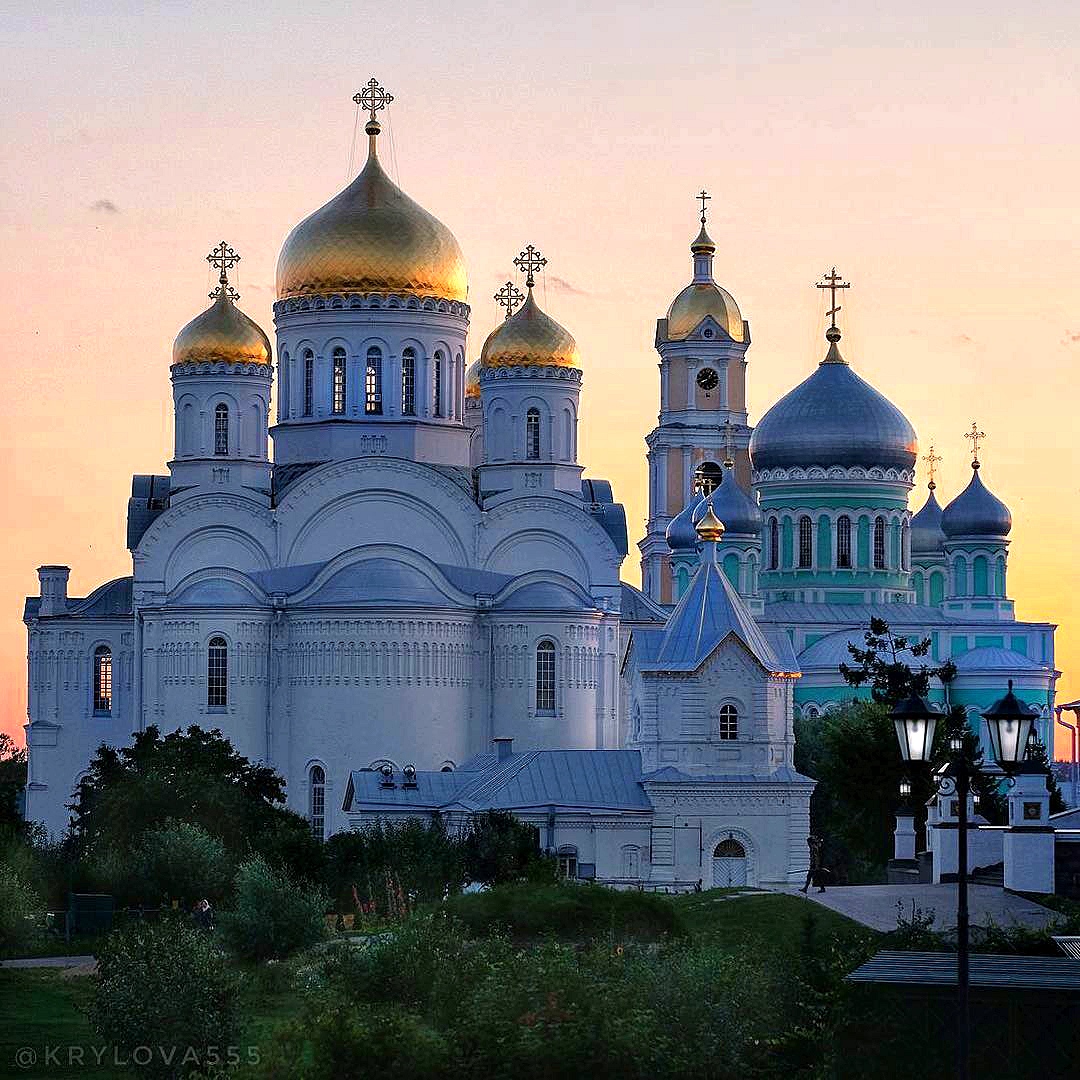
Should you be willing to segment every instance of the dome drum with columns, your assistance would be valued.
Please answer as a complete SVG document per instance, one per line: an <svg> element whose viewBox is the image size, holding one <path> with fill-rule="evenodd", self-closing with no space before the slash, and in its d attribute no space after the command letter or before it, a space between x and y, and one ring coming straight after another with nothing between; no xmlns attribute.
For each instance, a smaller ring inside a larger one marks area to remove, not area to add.
<svg viewBox="0 0 1080 1080"><path fill-rule="evenodd" d="M289 802L320 837L399 813L437 817L467 797L476 810L498 806L542 827L545 843L602 882L679 889L803 880L812 781L794 771L794 720L847 699L836 667L873 615L885 615L897 631L933 638L931 662L957 659L954 699L973 707L999 698L1002 673L1011 665L1029 703L1053 705L1053 625L1016 622L1004 585L1008 514L975 475L967 491L941 512L934 500L912 520L907 507L916 450L914 431L900 412L843 362L834 319L824 363L752 428L744 387L751 333L731 293L712 279L716 249L704 225L691 244L693 275L655 326L660 365L660 422L647 438L649 517L641 547L643 591L619 580L628 545L625 514L606 480L583 477L577 444L583 361L572 333L538 305L533 286L547 260L530 244L516 259L526 292L509 283L495 296L507 309L467 367L470 317L464 259L451 231L401 191L378 161L379 112L393 99L372 79L355 98L367 112L368 160L354 182L288 233L278 263L276 424L267 417L274 371L270 341L238 307L227 274L239 257L223 242L210 257L220 276L211 306L177 335L170 372L177 440L168 475L133 477L127 532L133 572L79 598L67 596L68 568L45 562L23 615L28 631L28 817L62 832L73 788L99 745L126 746L133 731L193 725L220 729L242 753L282 772ZM682 844L685 829L696 828L702 844Z"/></svg>

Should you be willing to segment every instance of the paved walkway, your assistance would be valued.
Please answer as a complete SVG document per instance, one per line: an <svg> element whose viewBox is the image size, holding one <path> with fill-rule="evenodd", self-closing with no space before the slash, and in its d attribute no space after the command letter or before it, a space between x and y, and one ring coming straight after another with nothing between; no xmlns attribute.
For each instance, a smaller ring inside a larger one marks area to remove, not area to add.
<svg viewBox="0 0 1080 1080"><path fill-rule="evenodd" d="M0 961L0 968L57 968L82 967L95 964L97 960L91 955L77 955L73 956L44 957L20 959L15 959Z"/></svg>
<svg viewBox="0 0 1080 1080"><path fill-rule="evenodd" d="M912 900L925 916L934 911L934 930L954 929L956 922L957 888L955 884L915 884L911 885L871 885L830 887L824 894L812 889L807 898L876 930L884 931L895 930L897 923L897 903L902 903L905 919L911 919ZM994 925L1005 927L1017 925L1033 929L1043 929L1059 919L1058 913L995 886L968 885L970 921L972 926ZM797 886L787 886L776 890L799 895Z"/></svg>

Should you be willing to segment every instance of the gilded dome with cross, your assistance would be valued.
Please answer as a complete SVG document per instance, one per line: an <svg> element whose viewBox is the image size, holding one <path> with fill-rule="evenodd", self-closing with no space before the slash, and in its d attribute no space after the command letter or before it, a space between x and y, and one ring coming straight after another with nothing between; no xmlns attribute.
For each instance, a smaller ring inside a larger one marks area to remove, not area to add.
<svg viewBox="0 0 1080 1080"><path fill-rule="evenodd" d="M352 292L413 295L462 302L467 299L467 277L464 259L457 241L449 229L403 192L384 171L375 150L380 126L374 115L392 99L373 79L354 99L371 114L364 131L369 135L369 156L361 173L336 197L299 223L290 233L282 248L277 265L276 288L278 299Z"/></svg>

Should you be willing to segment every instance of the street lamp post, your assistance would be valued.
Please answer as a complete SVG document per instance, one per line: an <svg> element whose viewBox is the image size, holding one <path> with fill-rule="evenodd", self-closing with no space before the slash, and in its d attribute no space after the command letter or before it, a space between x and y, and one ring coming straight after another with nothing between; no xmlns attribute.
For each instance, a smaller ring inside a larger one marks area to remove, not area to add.
<svg viewBox="0 0 1080 1080"><path fill-rule="evenodd" d="M963 734L957 733L949 738L949 761L934 780L937 790L943 794L955 793L958 799L957 816L957 1013L956 1080L968 1080L970 1033L969 998L970 977L969 965L968 850L967 840L968 816L967 799L978 770L964 748ZM1009 780L1022 763L1027 752L1034 717L1026 706L1016 698L1010 679L1007 694L982 714L986 721L994 758ZM939 717L920 696L913 694L893 709L892 714L903 760L913 764L927 764L932 760L934 736Z"/></svg>

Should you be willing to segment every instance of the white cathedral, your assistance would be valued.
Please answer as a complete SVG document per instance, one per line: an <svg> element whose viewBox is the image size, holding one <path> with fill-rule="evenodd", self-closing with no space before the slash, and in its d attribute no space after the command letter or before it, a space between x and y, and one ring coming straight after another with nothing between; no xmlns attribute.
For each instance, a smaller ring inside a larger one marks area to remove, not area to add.
<svg viewBox="0 0 1080 1080"><path fill-rule="evenodd" d="M949 621L953 653L965 633L969 653L1013 615L1003 589L984 607L915 595L907 499L916 444L907 421L842 410L837 452L860 460L806 462L848 469L839 481L872 509L864 546L861 517L828 569L872 583L845 582L847 601L827 597L819 580L831 541L816 523L808 540L800 517L767 510L769 493L795 505L800 478L787 461L752 474L751 456L782 458L791 425L777 423L774 439L751 443L743 387L749 331L731 297L713 281L713 244L703 226L692 246L693 279L658 325L662 422L649 438L650 523L642 544L644 592L619 580L628 551L625 515L605 480L583 478L576 451L582 364L573 336L537 305L532 285L545 260L531 246L515 261L525 273L526 296L504 288L507 315L469 366L466 263L452 233L390 181L376 154L384 94L373 80L364 91L369 158L354 182L291 230L280 253L276 273L277 419L271 428L272 347L265 333L237 307L227 273L238 257L224 242L210 257L221 276L211 306L178 333L171 363L176 445L168 476L134 476L126 525L134 572L79 599L67 596L67 566L41 566L39 596L28 598L29 669L27 817L62 833L74 792L99 744L124 745L138 729L219 728L246 757L273 765L287 780L288 802L322 836L378 818L438 816L451 825L492 807L534 823L569 877L662 888L798 881L805 872L812 781L793 770L796 685L805 667L824 688L836 671L799 654L857 637L869 611L893 606L901 625ZM1052 629L1048 625L1009 623L1009 640L970 668L991 689L1001 662L1038 700L1053 704ZM878 397L844 365L833 337L827 361ZM979 550L1004 551L1005 538L982 537ZM954 555L934 534L941 566Z"/></svg>

